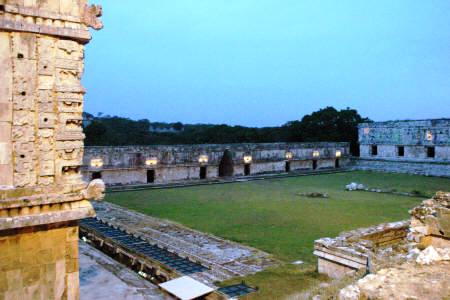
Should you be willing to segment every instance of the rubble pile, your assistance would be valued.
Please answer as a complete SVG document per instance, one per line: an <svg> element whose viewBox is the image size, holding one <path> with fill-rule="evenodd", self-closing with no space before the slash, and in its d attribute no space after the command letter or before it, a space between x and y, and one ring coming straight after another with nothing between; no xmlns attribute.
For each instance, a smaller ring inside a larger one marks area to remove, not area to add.
<svg viewBox="0 0 450 300"><path fill-rule="evenodd" d="M339 292L338 299L343 300L370 299L446 299L450 298L450 257L450 193L438 192L433 198L423 201L421 205L411 210L411 223L408 231L406 247L409 251L404 262L384 268L373 274L368 275L343 289Z"/></svg>
<svg viewBox="0 0 450 300"><path fill-rule="evenodd" d="M450 248L450 193L438 192L433 198L423 201L422 204L416 207L410 211L411 216L411 222L410 231L408 235L408 240L417 244L417 247L423 249L431 245L441 248Z"/></svg>

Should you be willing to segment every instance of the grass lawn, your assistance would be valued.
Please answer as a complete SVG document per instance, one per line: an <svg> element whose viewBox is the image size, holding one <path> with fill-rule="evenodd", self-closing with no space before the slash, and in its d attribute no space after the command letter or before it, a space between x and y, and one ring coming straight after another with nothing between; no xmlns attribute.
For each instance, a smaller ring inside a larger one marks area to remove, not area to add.
<svg viewBox="0 0 450 300"><path fill-rule="evenodd" d="M438 190L450 190L450 179L437 178L389 173L357 172L278 179L229 184L158 190L151 190L108 194L106 200L150 215L175 221L195 229L207 232L269 252L284 263L283 265L245 278L248 283L259 286L262 291L250 298L259 299L281 299L285 296L294 294L322 279L314 271L315 259L312 253L314 239L327 236L333 237L344 231L385 222L401 220L408 218L408 210L421 202L423 198L364 192L346 192L343 187L350 182L362 183L372 188L389 188L404 192L417 191L430 197ZM301 192L325 192L329 194L329 199L309 198L298 196ZM295 260L302 260L306 262L303 266L294 266L289 263Z"/></svg>

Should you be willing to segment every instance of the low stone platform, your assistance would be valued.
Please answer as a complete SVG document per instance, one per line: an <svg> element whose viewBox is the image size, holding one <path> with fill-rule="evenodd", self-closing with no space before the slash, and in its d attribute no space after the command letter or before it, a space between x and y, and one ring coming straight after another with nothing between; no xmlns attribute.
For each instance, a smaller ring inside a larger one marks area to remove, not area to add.
<svg viewBox="0 0 450 300"><path fill-rule="evenodd" d="M79 244L80 278L80 300L108 300L112 299L133 300L161 300L172 299L164 294L159 288L148 281L140 277L134 272L130 270L125 266L117 262L93 247L81 241Z"/></svg>
<svg viewBox="0 0 450 300"><path fill-rule="evenodd" d="M278 263L269 254L259 250L222 239L212 235L190 229L176 223L156 218L132 211L110 203L104 202L94 204L97 213L97 217L111 224L119 227L127 231L143 238L157 245L181 256L196 261L210 269L190 276L207 284L213 285L217 281L222 281L233 277L249 275L263 270Z"/></svg>

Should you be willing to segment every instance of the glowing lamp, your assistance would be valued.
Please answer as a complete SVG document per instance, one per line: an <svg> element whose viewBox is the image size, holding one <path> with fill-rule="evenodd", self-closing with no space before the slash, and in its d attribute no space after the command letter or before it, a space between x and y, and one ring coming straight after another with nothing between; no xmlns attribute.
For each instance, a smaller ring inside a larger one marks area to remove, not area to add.
<svg viewBox="0 0 450 300"><path fill-rule="evenodd" d="M432 141L433 139L433 133L431 131L427 131L426 134L426 140L428 141Z"/></svg>
<svg viewBox="0 0 450 300"><path fill-rule="evenodd" d="M318 158L320 156L320 152L316 150L317 151L313 151L313 156L314 158Z"/></svg>
<svg viewBox="0 0 450 300"><path fill-rule="evenodd" d="M96 159L91 159L90 163L91 167L97 168L101 168L104 164L102 159L100 158L94 158Z"/></svg>
<svg viewBox="0 0 450 300"><path fill-rule="evenodd" d="M156 166L158 163L158 159L155 157L150 157L152 158L148 158L145 162L146 166Z"/></svg>
<svg viewBox="0 0 450 300"><path fill-rule="evenodd" d="M294 156L294 155L291 151L287 151L285 154L286 161L287 160L292 160Z"/></svg>
<svg viewBox="0 0 450 300"><path fill-rule="evenodd" d="M198 162L201 164L207 164L209 160L208 155L200 155L198 159Z"/></svg>
<svg viewBox="0 0 450 300"><path fill-rule="evenodd" d="M337 157L335 158L340 158L342 156L342 152L340 150L336 150L335 156Z"/></svg>
<svg viewBox="0 0 450 300"><path fill-rule="evenodd" d="M252 162L252 156L250 155L244 155L243 159L245 164L248 164Z"/></svg>

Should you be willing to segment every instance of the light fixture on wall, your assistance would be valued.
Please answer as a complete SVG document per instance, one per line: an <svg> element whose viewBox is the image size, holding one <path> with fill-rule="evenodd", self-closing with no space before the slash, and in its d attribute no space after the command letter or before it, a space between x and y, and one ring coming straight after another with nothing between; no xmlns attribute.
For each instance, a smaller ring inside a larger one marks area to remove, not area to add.
<svg viewBox="0 0 450 300"><path fill-rule="evenodd" d="M287 151L285 154L286 161L287 160L292 160L294 156L294 155L291 151Z"/></svg>
<svg viewBox="0 0 450 300"><path fill-rule="evenodd" d="M320 156L320 152L316 150L314 151L313 152L313 156L314 158L318 158Z"/></svg>
<svg viewBox="0 0 450 300"><path fill-rule="evenodd" d="M209 159L208 155L200 155L198 159L198 162L203 165L208 163Z"/></svg>
<svg viewBox="0 0 450 300"><path fill-rule="evenodd" d="M155 157L152 157L148 158L145 162L146 166L156 166L158 163L158 159Z"/></svg>
<svg viewBox="0 0 450 300"><path fill-rule="evenodd" d="M252 163L252 156L250 155L244 155L243 160L245 164L249 164Z"/></svg>
<svg viewBox="0 0 450 300"><path fill-rule="evenodd" d="M103 159L99 158L93 158L95 159L91 159L90 164L91 167L96 168L101 168L104 164Z"/></svg>
<svg viewBox="0 0 450 300"><path fill-rule="evenodd" d="M363 129L364 134L367 135L370 133L370 129L371 128L367 127Z"/></svg>
<svg viewBox="0 0 450 300"><path fill-rule="evenodd" d="M426 130L426 140L428 141L432 141L433 139L433 134L432 132L428 130L427 132Z"/></svg>
<svg viewBox="0 0 450 300"><path fill-rule="evenodd" d="M339 158L343 155L342 154L341 150L336 150L335 156L337 157L335 158Z"/></svg>

